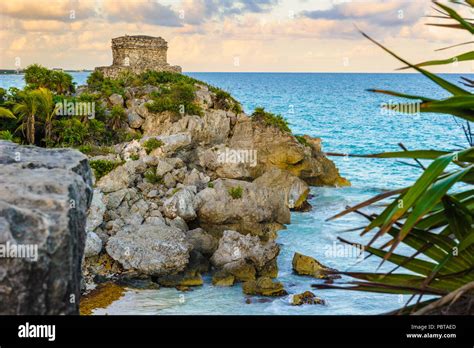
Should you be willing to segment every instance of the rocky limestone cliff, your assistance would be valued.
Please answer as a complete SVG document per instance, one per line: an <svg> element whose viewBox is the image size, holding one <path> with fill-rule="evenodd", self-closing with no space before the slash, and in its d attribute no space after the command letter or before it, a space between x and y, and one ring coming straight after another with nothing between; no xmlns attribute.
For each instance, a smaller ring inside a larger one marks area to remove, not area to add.
<svg viewBox="0 0 474 348"><path fill-rule="evenodd" d="M78 314L80 294L81 268L85 239L86 214L92 198L92 177L86 156L75 150L67 149L49 150L32 146L21 146L10 142L0 141L0 314L56 315L61 314Z"/></svg>
<svg viewBox="0 0 474 348"><path fill-rule="evenodd" d="M202 284L201 273L215 271L213 282L218 285L228 286L237 281L255 281L260 277L278 277L276 261L280 247L275 243L276 233L290 223L290 210L302 210L311 208L306 202L310 185L346 186L349 182L340 176L336 167L322 152L320 139L305 136L303 141L299 140L289 131L261 121L232 107L234 100L221 98L205 84L195 83L195 102L203 110L199 115L166 111L154 113L147 107L152 99L151 94L160 90L160 86L127 87L123 96L113 94L103 103L124 106L128 117L127 126L130 131L143 135L140 139L116 145L113 153L89 158L93 160L107 160L118 164L114 169L96 181L93 203L89 215L87 251L83 269L88 289L94 286L94 282L112 279L148 278L164 286L193 286ZM159 145L150 150L146 147L151 140Z"/></svg>

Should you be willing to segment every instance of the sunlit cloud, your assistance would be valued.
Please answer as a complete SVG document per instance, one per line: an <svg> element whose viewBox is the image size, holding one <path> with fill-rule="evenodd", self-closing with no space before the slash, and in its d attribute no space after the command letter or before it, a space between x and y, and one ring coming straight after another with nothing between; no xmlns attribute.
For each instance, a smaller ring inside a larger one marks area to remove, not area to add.
<svg viewBox="0 0 474 348"><path fill-rule="evenodd" d="M164 37L169 43L169 63L183 66L185 71L392 71L400 65L366 40L355 29L355 25L414 62L425 60L428 52L432 52L437 48L461 42L466 38L462 32L424 26L425 16L431 11L431 1L371 0L348 1L316 0L159 0L120 1L106 0L20 0L0 3L0 68L13 68L19 57L23 67L36 62L51 67L60 67L78 69L111 64L110 40L116 36L144 34ZM471 66L459 64L458 70L471 71ZM437 58L441 53L433 53Z"/></svg>

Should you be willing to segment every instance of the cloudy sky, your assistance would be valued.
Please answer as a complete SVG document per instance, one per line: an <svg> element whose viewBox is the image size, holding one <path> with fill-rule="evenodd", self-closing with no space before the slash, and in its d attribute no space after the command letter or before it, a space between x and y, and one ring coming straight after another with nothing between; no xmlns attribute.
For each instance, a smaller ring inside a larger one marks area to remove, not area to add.
<svg viewBox="0 0 474 348"><path fill-rule="evenodd" d="M232 71L351 72L389 72L399 67L399 63L357 33L354 24L414 63L430 59L454 56L466 50L466 46L434 53L435 49L471 40L470 34L461 31L425 26L425 22L439 22L439 19L422 17L435 13L429 0L223 0L3 0L0 4L0 68L15 68L15 63L25 67L32 63L39 63L48 67L60 67L68 69L90 69L96 66L110 65L112 60L110 41L112 37L141 34L164 37L169 43L168 60L171 64L182 66L184 71ZM430 70L449 72L474 72L474 64L460 63Z"/></svg>

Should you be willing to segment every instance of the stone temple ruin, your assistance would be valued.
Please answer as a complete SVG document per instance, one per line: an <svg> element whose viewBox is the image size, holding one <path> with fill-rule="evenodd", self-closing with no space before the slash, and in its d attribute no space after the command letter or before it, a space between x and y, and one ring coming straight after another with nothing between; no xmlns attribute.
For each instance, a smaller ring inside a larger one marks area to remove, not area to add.
<svg viewBox="0 0 474 348"><path fill-rule="evenodd" d="M132 36L126 35L112 39L112 44L113 62L111 66L101 67L94 69L103 73L104 77L115 78L123 71L128 70L138 74L148 70L176 72L181 74L182 70L180 66L172 66L167 63L167 52L168 46L166 41L162 38L142 35Z"/></svg>

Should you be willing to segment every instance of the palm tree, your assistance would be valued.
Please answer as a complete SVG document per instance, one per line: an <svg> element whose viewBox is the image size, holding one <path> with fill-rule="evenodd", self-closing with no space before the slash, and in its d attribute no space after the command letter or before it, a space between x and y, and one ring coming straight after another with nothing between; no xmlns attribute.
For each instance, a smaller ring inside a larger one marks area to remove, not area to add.
<svg viewBox="0 0 474 348"><path fill-rule="evenodd" d="M15 116L9 109L2 107L0 107L0 118L15 118Z"/></svg>
<svg viewBox="0 0 474 348"><path fill-rule="evenodd" d="M38 95L37 91L24 91L19 93L20 101L13 106L13 112L18 115L19 119L22 123L18 129L21 129L23 134L26 136L26 139L29 144L35 144L35 120L38 109L41 105L38 99ZM26 129L26 135L25 132L25 127Z"/></svg>
<svg viewBox="0 0 474 348"><path fill-rule="evenodd" d="M53 100L53 95L49 89L43 87L31 92L35 94L40 105L40 109L39 110L44 121L45 125L44 127L45 135L44 141L48 144L50 142L52 134L52 122L55 115L56 115L57 109Z"/></svg>

